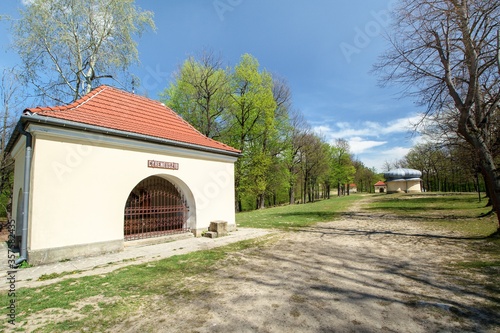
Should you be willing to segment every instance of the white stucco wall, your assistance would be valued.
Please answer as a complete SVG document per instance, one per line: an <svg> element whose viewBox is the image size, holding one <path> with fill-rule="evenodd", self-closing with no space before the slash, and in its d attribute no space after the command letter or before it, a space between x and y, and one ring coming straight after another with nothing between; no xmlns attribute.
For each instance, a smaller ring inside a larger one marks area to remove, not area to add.
<svg viewBox="0 0 500 333"><path fill-rule="evenodd" d="M413 181L408 181L407 187L407 191L408 193L415 192L421 192L421 184L420 180L415 180Z"/></svg>
<svg viewBox="0 0 500 333"><path fill-rule="evenodd" d="M154 174L163 177L180 187L187 199L191 210L187 225L193 229L206 229L213 220L225 220L231 225L235 225L234 200L234 157L125 139L32 124L29 129L33 134L35 145L32 168L32 178L29 239L29 249L34 250L110 241L123 240L124 207L131 190L142 180ZM155 160L179 163L179 170L156 169L148 167L147 160ZM24 167L22 154L17 154L16 159L16 183L15 188L19 188L19 170Z"/></svg>
<svg viewBox="0 0 500 333"><path fill-rule="evenodd" d="M421 192L420 180L409 180L405 181L388 181L387 184L387 193L392 193L407 192L405 193L414 192Z"/></svg>

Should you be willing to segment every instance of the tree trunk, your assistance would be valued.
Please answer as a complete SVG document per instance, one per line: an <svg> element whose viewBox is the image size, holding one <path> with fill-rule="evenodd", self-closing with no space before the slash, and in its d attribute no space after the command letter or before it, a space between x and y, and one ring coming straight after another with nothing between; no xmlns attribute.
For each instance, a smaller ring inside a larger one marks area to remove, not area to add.
<svg viewBox="0 0 500 333"><path fill-rule="evenodd" d="M291 185L289 189L289 204L291 204L291 205L295 203L295 193L293 185Z"/></svg>
<svg viewBox="0 0 500 333"><path fill-rule="evenodd" d="M265 207L265 195L263 194L259 194L257 200L257 209L264 209Z"/></svg>
<svg viewBox="0 0 500 333"><path fill-rule="evenodd" d="M498 221L498 225L497 230L500 231L500 170L496 166L493 156L485 144L483 139L470 133L463 133L469 138L469 142L473 144L479 157L481 169L485 182L485 183L493 209L496 213Z"/></svg>

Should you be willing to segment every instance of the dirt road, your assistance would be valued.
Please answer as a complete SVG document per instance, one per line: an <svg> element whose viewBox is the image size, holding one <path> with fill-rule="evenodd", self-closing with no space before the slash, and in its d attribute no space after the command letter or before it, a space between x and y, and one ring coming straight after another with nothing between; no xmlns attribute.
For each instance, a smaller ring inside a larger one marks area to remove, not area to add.
<svg viewBox="0 0 500 333"><path fill-rule="evenodd" d="M359 206L353 208L341 221L319 224L315 227L295 232L279 234L264 247L234 254L229 260L232 264L222 265L217 272L191 282L195 284L204 283L206 287L195 299L170 301L161 297L155 298L135 316L115 327L115 331L138 332L327 332L500 332L500 322L491 307L498 306L500 297L484 289L479 277L466 277L449 264L473 256L466 244L473 242L455 234L442 234L421 230L415 223L359 213Z"/></svg>

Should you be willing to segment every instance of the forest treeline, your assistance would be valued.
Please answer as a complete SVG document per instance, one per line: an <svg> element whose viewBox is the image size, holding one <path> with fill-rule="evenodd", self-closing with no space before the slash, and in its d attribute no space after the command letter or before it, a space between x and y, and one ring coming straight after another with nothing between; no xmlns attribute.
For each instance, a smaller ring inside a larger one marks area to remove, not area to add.
<svg viewBox="0 0 500 333"><path fill-rule="evenodd" d="M245 53L234 67L224 66L222 59L209 52L204 52L198 57L189 57L179 68L172 83L161 95L161 99L198 130L207 136L241 150L242 155L236 163L235 170L236 199L235 206L237 211L261 208L287 203L291 204L311 202L321 198L328 198L332 195L349 195L350 184L356 184L357 192L374 192L373 185L384 177L373 168L367 167L352 154L347 139L338 139L329 143L321 134L314 131L305 119L304 115L293 106L291 90L285 79L260 68L257 58ZM423 172L423 186L426 191L471 191L484 190L484 185L474 168L465 164L471 157L464 157L466 149L452 148L432 143L415 146L407 155L394 162L386 162L383 171L399 167L415 168Z"/></svg>
<svg viewBox="0 0 500 333"><path fill-rule="evenodd" d="M314 201L320 198L328 198L331 193L347 194L350 183L358 182L358 190L369 191L377 177L374 171L353 158L348 142L341 138L330 144L319 134L314 132L301 113L293 107L291 90L286 80L261 68L256 58L249 54L242 55L239 63L232 67L223 66L223 60L209 52L204 52L198 58L190 57L181 65L175 76L175 80L161 95L162 101L174 110L203 134L240 150L242 155L235 164L236 210L240 211L287 203L294 204Z"/></svg>

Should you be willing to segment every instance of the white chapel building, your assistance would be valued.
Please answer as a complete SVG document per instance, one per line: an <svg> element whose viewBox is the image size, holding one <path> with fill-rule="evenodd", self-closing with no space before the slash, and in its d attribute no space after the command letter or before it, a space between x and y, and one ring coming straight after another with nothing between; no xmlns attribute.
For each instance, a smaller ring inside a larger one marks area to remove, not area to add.
<svg viewBox="0 0 500 333"><path fill-rule="evenodd" d="M31 264L54 262L70 258L123 250L125 242L177 233L194 233L197 237L214 221L227 221L229 230L235 229L234 188L234 163L240 155L240 151L204 136L169 108L161 103L108 86L100 86L72 104L62 106L29 108L25 110L9 143L7 149L15 161L15 174L13 194L12 215L16 222L16 234L21 250L21 256Z"/></svg>

